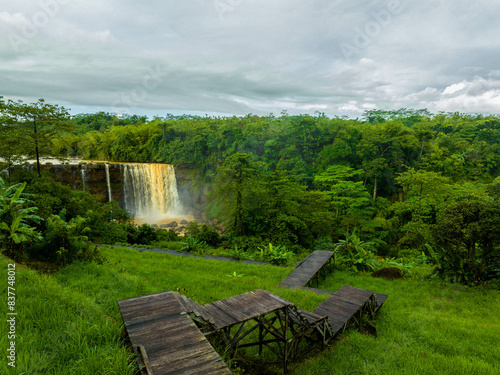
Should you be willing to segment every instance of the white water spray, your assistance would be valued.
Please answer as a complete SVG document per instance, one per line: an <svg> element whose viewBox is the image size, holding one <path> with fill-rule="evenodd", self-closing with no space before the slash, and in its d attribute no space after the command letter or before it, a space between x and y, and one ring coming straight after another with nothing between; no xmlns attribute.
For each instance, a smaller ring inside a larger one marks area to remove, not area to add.
<svg viewBox="0 0 500 375"><path fill-rule="evenodd" d="M125 209L132 213L136 218L146 218L150 220L159 219L168 215L176 215L181 213L182 209L177 189L177 184L174 167L167 164L122 164L122 170L123 192L122 197Z"/></svg>

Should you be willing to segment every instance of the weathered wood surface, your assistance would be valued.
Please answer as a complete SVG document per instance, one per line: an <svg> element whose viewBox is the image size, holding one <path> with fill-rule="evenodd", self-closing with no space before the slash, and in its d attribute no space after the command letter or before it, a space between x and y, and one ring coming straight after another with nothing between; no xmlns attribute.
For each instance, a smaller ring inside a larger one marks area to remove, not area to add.
<svg viewBox="0 0 500 375"><path fill-rule="evenodd" d="M288 288L300 288L305 286L315 278L318 278L322 271L322 269L325 274L324 267L331 263L334 255L334 251L323 251L317 250L312 253L297 265L296 269L284 280L278 285Z"/></svg>
<svg viewBox="0 0 500 375"><path fill-rule="evenodd" d="M366 290L345 285L334 293L332 293L330 297L317 307L313 312L319 315L326 315L331 326L331 331L334 336L342 331L351 323L353 319L360 318L357 314L362 313L364 309L372 314L380 308L387 298L387 295L379 294Z"/></svg>
<svg viewBox="0 0 500 375"><path fill-rule="evenodd" d="M220 329L232 326L258 317L267 315L275 311L282 309L287 306L294 306L291 302L285 300L267 291L261 289L257 290L214 302L209 304L203 305L202 315L204 319L214 322L216 329Z"/></svg>
<svg viewBox="0 0 500 375"><path fill-rule="evenodd" d="M180 302L181 298L179 293L168 291L118 301L123 320L134 351L138 352L138 348L141 344L145 349L151 370L154 375L173 374L231 374L229 369L191 319L185 312L185 306ZM142 361L139 356L139 365L144 365Z"/></svg>

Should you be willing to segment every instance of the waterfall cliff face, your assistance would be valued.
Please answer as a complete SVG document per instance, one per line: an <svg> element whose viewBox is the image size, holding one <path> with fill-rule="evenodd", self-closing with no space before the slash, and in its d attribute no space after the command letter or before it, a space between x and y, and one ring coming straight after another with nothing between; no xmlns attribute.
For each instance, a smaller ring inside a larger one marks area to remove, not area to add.
<svg viewBox="0 0 500 375"><path fill-rule="evenodd" d="M177 186L174 168L172 165L164 164L121 164L122 176L122 197L123 207L137 217L152 219L170 215L176 215L182 212Z"/></svg>
<svg viewBox="0 0 500 375"><path fill-rule="evenodd" d="M155 223L171 217L183 217L193 212L193 207L202 205L191 197L192 193L189 189L190 181L181 173L178 187L174 165L149 163L130 163L100 162L86 161L80 159L64 164L52 162L43 164L42 167L45 171L49 171L56 180L73 188L84 190L102 197L103 202L114 201L119 202L121 207L126 209L136 218L142 218L141 222ZM26 168L32 168L31 164Z"/></svg>

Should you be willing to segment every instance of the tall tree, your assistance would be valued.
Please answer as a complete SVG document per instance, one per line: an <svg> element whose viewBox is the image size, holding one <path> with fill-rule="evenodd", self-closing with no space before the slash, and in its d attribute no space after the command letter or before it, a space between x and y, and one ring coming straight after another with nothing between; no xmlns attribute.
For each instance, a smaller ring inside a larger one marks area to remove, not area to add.
<svg viewBox="0 0 500 375"><path fill-rule="evenodd" d="M341 220L346 226L346 230L350 231L349 224L362 222L370 219L374 212L373 202L362 181L356 181L363 172L344 165L332 165L324 172L315 176L315 185L320 189L324 191L330 196L332 208L334 212L336 220Z"/></svg>
<svg viewBox="0 0 500 375"><path fill-rule="evenodd" d="M39 99L37 103L26 104L21 101L14 101L2 102L1 109L0 126L8 128L10 135L5 132L0 133L2 143L6 142L3 137L8 136L17 137L24 140L20 151L25 155L30 157L35 156L37 165L37 172L39 176L41 175L40 166L40 157L50 155L52 142L55 136L59 133L66 130L70 130L70 116L66 109L57 105L46 104L43 99Z"/></svg>
<svg viewBox="0 0 500 375"><path fill-rule="evenodd" d="M247 205L246 203L249 192L255 187L259 180L259 173L256 163L251 161L252 154L237 153L228 157L222 166L217 169L216 186L214 193L216 198L222 207L223 215L229 228L237 235L246 235L243 223L246 215Z"/></svg>
<svg viewBox="0 0 500 375"><path fill-rule="evenodd" d="M357 153L363 160L362 165L365 172L365 177L373 179L373 200L376 199L378 191L380 188L379 184L383 182L381 177L386 177L392 184L396 173L401 172L404 166L412 166L419 149L416 137L413 131L407 128L398 120L384 122L380 124L366 125L363 132L363 137L359 145ZM386 189L386 193L391 193L391 187L385 186L381 186Z"/></svg>

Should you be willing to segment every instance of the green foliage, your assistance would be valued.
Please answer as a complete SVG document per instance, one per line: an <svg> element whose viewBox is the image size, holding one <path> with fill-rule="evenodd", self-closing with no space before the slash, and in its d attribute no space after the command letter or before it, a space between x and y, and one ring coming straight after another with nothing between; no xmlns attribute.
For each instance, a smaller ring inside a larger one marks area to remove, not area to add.
<svg viewBox="0 0 500 375"><path fill-rule="evenodd" d="M245 240L234 242L237 237L261 238L263 242L282 245L295 252L311 251L317 238L331 237L335 243L345 231L357 227L361 236L368 241L383 240L388 244L379 248L379 254L393 255L425 251L424 244L430 241L431 229L447 206L459 201L476 200L488 202L498 199L496 178L500 173L500 122L499 117L453 113L436 115L427 111L402 108L394 111L376 110L368 111L359 119L307 115L291 116L284 112L279 116L252 116L221 118L170 115L150 121L137 116L121 119L105 113L79 115L71 119L75 131L70 133L59 130L51 140L53 153L119 161L156 161L182 165L190 169L197 180L194 184L210 183L213 191L209 217L220 220L227 231L227 250L235 245L248 249ZM64 199L64 194L48 195L38 198L39 216L46 218L66 207L68 218L86 215L76 206L90 207L86 197L72 201ZM125 239L120 225L105 224L92 227L92 241L111 242ZM24 141L15 142L6 139L7 167L12 164L17 145L24 147ZM207 232L205 237L197 237L198 233L190 235L218 247L217 235ZM4 115L4 129L10 126ZM132 231L126 229L127 236L132 238Z"/></svg>
<svg viewBox="0 0 500 375"><path fill-rule="evenodd" d="M40 162L39 158L44 155L53 155L52 143L55 137L71 129L69 112L63 107L47 104L43 99L39 99L37 103L26 104L21 101L16 102L11 100L5 103L0 96L0 127L4 130L8 127L10 135L2 131L0 133L0 143L4 144L4 136L12 137L19 142L17 147L8 151L13 155L16 153L28 156L35 156L37 161L37 168L38 176L41 176ZM9 140L7 144L12 143Z"/></svg>
<svg viewBox="0 0 500 375"><path fill-rule="evenodd" d="M232 271L234 272L230 274L226 274L226 277L235 278L240 278L244 275L242 274L240 274L235 271Z"/></svg>
<svg viewBox="0 0 500 375"><path fill-rule="evenodd" d="M176 230L171 229L165 230L167 229L158 229L157 231L158 241L170 241L168 242L178 241L180 237L179 236L175 231Z"/></svg>
<svg viewBox="0 0 500 375"><path fill-rule="evenodd" d="M41 218L34 214L38 207L28 207L31 203L23 192L27 183L19 183L8 187L0 177L0 244L2 248L6 248L9 255L21 257L24 244L41 238L35 227L31 225L40 223Z"/></svg>
<svg viewBox="0 0 500 375"><path fill-rule="evenodd" d="M252 259L252 256L250 255L240 247L239 249L237 245L234 245L234 247L230 249L230 256L235 259L237 260L246 259Z"/></svg>
<svg viewBox="0 0 500 375"><path fill-rule="evenodd" d="M251 163L251 154L245 154L237 153L227 158L217 172L216 188L214 192L215 197L223 204L223 211L222 215L229 230L233 232L237 235L248 234L248 230L246 225L244 225L244 219L247 215L250 194L251 190L250 186L253 182L258 173L255 163Z"/></svg>
<svg viewBox="0 0 500 375"><path fill-rule="evenodd" d="M498 279L500 275L500 231L500 204L490 205L484 203L463 201L445 209L439 223L435 226L434 233L435 242L438 246L435 257L439 263L438 272L441 277L451 279L456 282L471 285L477 285L492 279Z"/></svg>
<svg viewBox="0 0 500 375"><path fill-rule="evenodd" d="M205 255L207 249L207 245L205 242L199 241L194 237L190 236L186 238L184 242L182 242L183 247L182 245L181 251L185 251L190 252L197 253L201 255Z"/></svg>
<svg viewBox="0 0 500 375"><path fill-rule="evenodd" d="M43 239L41 243L30 246L28 250L30 257L35 259L52 262L61 265L67 265L76 261L95 261L102 262L103 260L98 250L89 241L87 235L91 230L87 225L88 219L80 217L74 218L67 222L64 220L64 211L59 215L53 215L46 220L47 226L43 234Z"/></svg>
<svg viewBox="0 0 500 375"><path fill-rule="evenodd" d="M355 272L364 271L373 271L377 269L376 257L372 250L374 250L374 243L362 241L356 234L354 229L352 233L346 232L344 240L340 240L335 246L336 254L335 253L336 261L340 261L340 264Z"/></svg>
<svg viewBox="0 0 500 375"><path fill-rule="evenodd" d="M284 246L273 246L271 242L266 246L259 246L259 256L261 260L267 261L272 264L277 265L284 265L289 264L294 252L287 251L287 248Z"/></svg>
<svg viewBox="0 0 500 375"><path fill-rule="evenodd" d="M314 181L315 185L329 196L331 200L331 206L334 213L335 220L340 224L339 227L349 231L351 227L359 226L373 217L374 211L373 202L362 181L355 181L364 172L361 170L355 170L350 167L342 165L335 165L327 168L325 172L316 175Z"/></svg>
<svg viewBox="0 0 500 375"><path fill-rule="evenodd" d="M214 247L221 243L221 237L220 235L215 228L213 228L205 224L202 224L199 231L195 236L195 237L198 241L203 242L209 245Z"/></svg>
<svg viewBox="0 0 500 375"><path fill-rule="evenodd" d="M158 237L157 230L150 225L148 224L143 224L138 227L137 236L137 243L139 244L148 245L152 243L153 242L158 240Z"/></svg>

